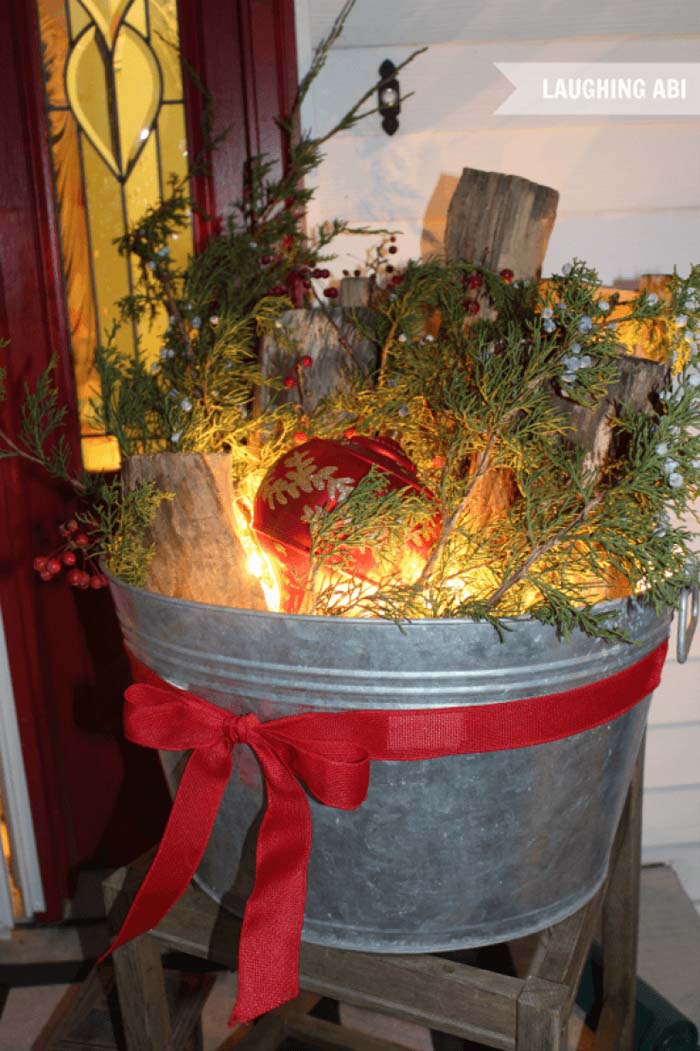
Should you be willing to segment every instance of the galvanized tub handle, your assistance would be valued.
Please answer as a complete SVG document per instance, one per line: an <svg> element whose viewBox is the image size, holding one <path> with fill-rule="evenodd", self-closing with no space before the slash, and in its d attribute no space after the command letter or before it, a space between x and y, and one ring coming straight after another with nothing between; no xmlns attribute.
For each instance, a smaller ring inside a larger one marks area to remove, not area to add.
<svg viewBox="0 0 700 1051"><path fill-rule="evenodd" d="M688 657L697 626L700 612L700 583L696 577L693 582L682 590L679 603L679 618L677 636L677 661L682 664L686 662Z"/></svg>

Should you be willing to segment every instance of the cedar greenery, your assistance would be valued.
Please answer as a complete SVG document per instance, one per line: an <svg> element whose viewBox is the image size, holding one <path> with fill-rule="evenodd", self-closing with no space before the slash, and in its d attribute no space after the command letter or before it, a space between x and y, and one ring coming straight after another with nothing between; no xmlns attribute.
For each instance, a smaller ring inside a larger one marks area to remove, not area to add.
<svg viewBox="0 0 700 1051"><path fill-rule="evenodd" d="M101 482L91 509L78 514L77 519L93 539L88 555L104 563L114 575L124 582L136 587L145 587L149 565L155 553L155 547L149 538L155 515L163 500L172 500L173 494L160 491L153 482L145 483L128 490L123 489L118 479Z"/></svg>

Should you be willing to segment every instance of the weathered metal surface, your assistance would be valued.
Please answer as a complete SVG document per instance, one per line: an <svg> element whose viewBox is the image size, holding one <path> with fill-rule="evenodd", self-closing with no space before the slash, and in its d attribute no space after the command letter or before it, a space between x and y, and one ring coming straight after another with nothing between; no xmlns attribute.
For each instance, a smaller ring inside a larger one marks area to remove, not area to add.
<svg viewBox="0 0 700 1051"><path fill-rule="evenodd" d="M567 739L517 750L404 763L374 763L367 801L355 812L336 811L311 800L314 829L304 933L305 940L355 950L410 953L472 946L521 936L552 924L577 910L600 886L646 719L649 698L613 722ZM551 628L527 619L513 620L503 643L489 625L453 620L414 621L400 628L388 621L297 616L231 609L181 601L112 583L126 645L163 678L234 712L254 711L263 721L306 711L378 708L434 708L506 701L556 692L605 677L637 661L667 637L670 619L632 602L618 604L620 622L637 644L596 640L579 633L562 642ZM196 880L234 912L241 910L253 879L255 833L263 799L258 765L248 749L236 749L234 773ZM183 756L165 753L162 759L172 788L176 785Z"/></svg>

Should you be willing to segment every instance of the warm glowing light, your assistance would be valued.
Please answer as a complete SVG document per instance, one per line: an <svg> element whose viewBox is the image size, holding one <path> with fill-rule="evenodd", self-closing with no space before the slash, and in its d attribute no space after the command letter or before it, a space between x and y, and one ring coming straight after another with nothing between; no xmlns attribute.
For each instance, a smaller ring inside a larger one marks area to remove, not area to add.
<svg viewBox="0 0 700 1051"><path fill-rule="evenodd" d="M357 619L381 615L382 592L390 593L393 585L413 585L418 581L425 567L425 553L407 545L393 570L384 566L380 580L345 574L336 566L320 567L312 574L308 593L300 613L317 613L315 596L322 596L323 612ZM279 612L282 608L282 591L271 561L260 545L252 528L254 499L262 478L259 472L252 474L239 485L233 505L234 526L244 550L246 570L259 581L269 610ZM601 558L598 570L587 565L576 551L570 565L557 564L542 570L546 576L552 573L557 585L578 595L586 605L625 597L644 590L644 581L634 590L624 574ZM478 547L465 540L465 546L454 550L448 565L443 565L437 586L451 591L454 601L467 603L486 599L497 590L505 568L496 564L486 564L478 551ZM525 615L542 600L542 593L536 582L525 578L508 592L502 605L503 615L512 617Z"/></svg>
<svg viewBox="0 0 700 1051"><path fill-rule="evenodd" d="M249 572L259 580L263 574L264 568L262 558L259 552L254 552L247 556L246 566Z"/></svg>
<svg viewBox="0 0 700 1051"><path fill-rule="evenodd" d="M401 580L405 583L412 584L418 580L425 566L426 559L424 553L413 550L409 548L403 557L401 562L400 573Z"/></svg>
<svg viewBox="0 0 700 1051"><path fill-rule="evenodd" d="M232 504L235 529L246 556L246 570L259 581L268 610L279 613L281 606L281 598L280 587L270 561L265 553L260 547L251 526L252 518L253 497L250 492L255 493L259 479L255 478L255 484L241 485Z"/></svg>

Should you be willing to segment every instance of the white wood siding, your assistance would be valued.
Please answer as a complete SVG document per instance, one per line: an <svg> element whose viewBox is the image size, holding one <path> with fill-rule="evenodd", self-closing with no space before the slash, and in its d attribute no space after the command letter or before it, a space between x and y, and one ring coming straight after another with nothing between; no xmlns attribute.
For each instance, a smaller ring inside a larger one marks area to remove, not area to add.
<svg viewBox="0 0 700 1051"><path fill-rule="evenodd" d="M465 0L434 0L430 3L413 0L358 0L339 45L347 48L434 44L467 40L488 42L527 39L551 39L602 36L658 36L669 31L679 34L700 33L700 10L694 0L668 0L663 4L646 0L589 0L585 5L578 0ZM296 0L306 7L313 40L318 41L329 29L341 5L339 0Z"/></svg>
<svg viewBox="0 0 700 1051"><path fill-rule="evenodd" d="M519 61L696 62L700 53L700 4L695 0L619 0L614 5L607 0L488 0L440 0L429 5L421 0L358 0L341 39L335 47L303 113L304 125L325 132L375 78L385 57L397 64L416 47L431 47L400 75L402 92L416 92L403 106L398 134L387 138L376 115L327 144L311 218L319 223L336 215L360 225L402 230L399 259L440 249L448 202L464 165L521 175L556 188L560 193L558 217L545 262L545 273L555 270L575 255L596 267L607 284L634 281L641 273L683 270L700 258L700 118L510 117L493 115L512 89L494 63ZM683 668L669 658L663 683L654 700L648 737L644 824L644 859L672 863L693 900L700 906L700 638ZM310 54L341 8L340 0L297 0L297 33L301 72L307 68ZM377 237L341 237L336 269L358 266Z"/></svg>

